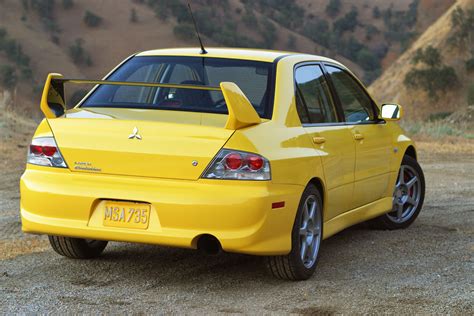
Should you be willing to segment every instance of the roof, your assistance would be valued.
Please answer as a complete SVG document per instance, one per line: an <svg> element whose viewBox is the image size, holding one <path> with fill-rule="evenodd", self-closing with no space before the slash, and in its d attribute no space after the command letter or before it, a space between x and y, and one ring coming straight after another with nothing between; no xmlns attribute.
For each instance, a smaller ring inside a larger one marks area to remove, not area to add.
<svg viewBox="0 0 474 316"><path fill-rule="evenodd" d="M277 58L288 55L295 55L299 53L278 51L258 49L227 48L206 48L208 53L204 57L225 58L234 59L244 59L268 62L273 62ZM203 57L200 53L201 49L197 47L195 48L179 48L163 49L151 50L138 53L137 56L184 56Z"/></svg>

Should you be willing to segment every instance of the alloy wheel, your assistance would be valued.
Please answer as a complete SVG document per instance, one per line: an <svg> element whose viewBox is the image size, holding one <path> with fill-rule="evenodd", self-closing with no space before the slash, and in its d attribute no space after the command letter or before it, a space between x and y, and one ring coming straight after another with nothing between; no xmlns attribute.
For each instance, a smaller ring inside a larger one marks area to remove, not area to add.
<svg viewBox="0 0 474 316"><path fill-rule="evenodd" d="M309 195L304 202L303 210L299 232L300 242L300 257L305 267L309 269L315 264L319 249L321 238L321 216L316 197L313 195Z"/></svg>
<svg viewBox="0 0 474 316"><path fill-rule="evenodd" d="M421 195L421 186L420 177L415 169L408 165L402 165L399 172L393 196L393 207L391 212L387 214L390 220L396 223L402 223L408 221L414 214L419 204Z"/></svg>

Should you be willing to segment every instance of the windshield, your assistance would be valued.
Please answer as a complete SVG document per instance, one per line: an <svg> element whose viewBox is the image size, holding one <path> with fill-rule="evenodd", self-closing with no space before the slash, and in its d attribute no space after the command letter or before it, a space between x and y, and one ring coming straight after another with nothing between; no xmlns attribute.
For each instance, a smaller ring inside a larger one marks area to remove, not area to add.
<svg viewBox="0 0 474 316"><path fill-rule="evenodd" d="M272 63L229 59L198 57L174 57L142 56L134 57L118 68L107 80L118 81L199 85L219 87L220 83L225 81L236 83L246 95L261 118L268 118L271 113L270 103L273 98ZM222 91L212 91L176 88L123 86L101 85L82 103L81 107L101 107L155 109L218 113L228 114Z"/></svg>

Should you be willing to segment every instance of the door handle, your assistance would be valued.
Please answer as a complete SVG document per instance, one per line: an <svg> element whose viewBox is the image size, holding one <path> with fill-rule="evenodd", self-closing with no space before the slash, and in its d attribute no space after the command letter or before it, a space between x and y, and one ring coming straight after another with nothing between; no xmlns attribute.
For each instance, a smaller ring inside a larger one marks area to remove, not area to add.
<svg viewBox="0 0 474 316"><path fill-rule="evenodd" d="M354 135L354 139L357 140L362 140L364 139L364 135L360 133L356 132Z"/></svg>
<svg viewBox="0 0 474 316"><path fill-rule="evenodd" d="M319 136L315 136L314 138L313 136L313 143L318 144L322 144L326 142L326 139L323 137Z"/></svg>

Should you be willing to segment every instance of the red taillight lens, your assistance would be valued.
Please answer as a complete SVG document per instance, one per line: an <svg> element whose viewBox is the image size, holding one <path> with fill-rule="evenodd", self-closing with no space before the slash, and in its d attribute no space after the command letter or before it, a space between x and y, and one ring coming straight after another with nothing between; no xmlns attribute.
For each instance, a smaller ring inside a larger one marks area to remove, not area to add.
<svg viewBox="0 0 474 316"><path fill-rule="evenodd" d="M43 153L42 146L38 145L30 145L30 149L31 153L32 153L36 155L41 155Z"/></svg>
<svg viewBox="0 0 474 316"><path fill-rule="evenodd" d="M247 158L249 168L254 171L260 170L263 166L264 165L264 161L262 157L260 156L253 155L249 155Z"/></svg>
<svg viewBox="0 0 474 316"><path fill-rule="evenodd" d="M52 146L46 146L34 145L30 145L30 151L35 155L40 155L42 154L48 157L53 157L56 152L57 152L57 148Z"/></svg>
<svg viewBox="0 0 474 316"><path fill-rule="evenodd" d="M43 154L46 156L50 157L55 156L53 155L57 152L57 148L56 147L48 146L43 146L42 149Z"/></svg>
<svg viewBox="0 0 474 316"><path fill-rule="evenodd" d="M230 153L224 158L225 160L225 165L228 169L232 170L236 170L240 168L242 166L243 162L242 156L240 154L236 153Z"/></svg>

